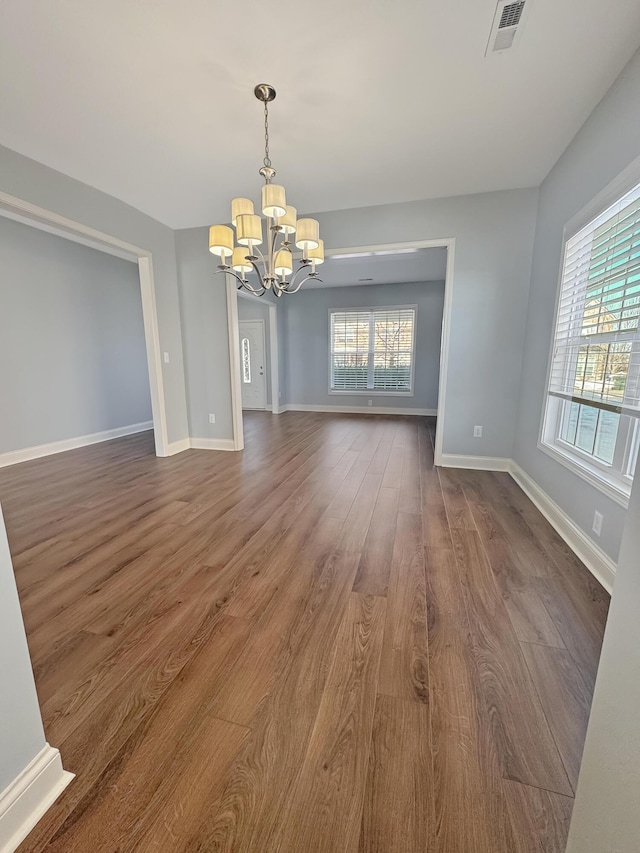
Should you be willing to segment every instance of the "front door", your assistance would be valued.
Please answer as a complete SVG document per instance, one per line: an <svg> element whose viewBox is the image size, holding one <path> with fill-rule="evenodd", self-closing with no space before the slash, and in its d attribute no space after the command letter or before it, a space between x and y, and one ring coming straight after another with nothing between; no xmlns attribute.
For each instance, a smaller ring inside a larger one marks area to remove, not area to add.
<svg viewBox="0 0 640 853"><path fill-rule="evenodd" d="M242 409L266 409L266 387L265 366L266 360L264 323L259 320L254 321L244 321L239 323L240 355L242 394Z"/></svg>

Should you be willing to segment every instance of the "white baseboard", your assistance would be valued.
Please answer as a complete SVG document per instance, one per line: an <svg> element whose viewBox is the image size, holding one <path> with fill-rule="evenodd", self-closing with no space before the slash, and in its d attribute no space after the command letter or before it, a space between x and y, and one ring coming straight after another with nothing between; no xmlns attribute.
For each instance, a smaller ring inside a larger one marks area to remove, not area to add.
<svg viewBox="0 0 640 853"><path fill-rule="evenodd" d="M148 421L82 436L58 441L0 454L0 468L86 446L153 429L153 421Z"/></svg>
<svg viewBox="0 0 640 853"><path fill-rule="evenodd" d="M230 451L236 450L235 449L234 439L218 439L196 438L190 438L190 448L196 449Z"/></svg>
<svg viewBox="0 0 640 853"><path fill-rule="evenodd" d="M565 542L590 571L605 589L611 594L616 574L616 565L612 559L580 528L575 523L533 480L515 461L511 460L509 472L515 481L550 523Z"/></svg>
<svg viewBox="0 0 640 853"><path fill-rule="evenodd" d="M191 445L190 438L184 439L169 443L167 447L167 456L171 456L182 452L186 450L190 449Z"/></svg>
<svg viewBox="0 0 640 853"><path fill-rule="evenodd" d="M440 458L438 464L443 467L460 468L477 470L496 471L510 471L511 460L507 458L495 457L488 457L467 455L447 454L443 453Z"/></svg>
<svg viewBox="0 0 640 853"><path fill-rule="evenodd" d="M75 775L63 769L59 751L47 744L22 772L0 795L0 853L13 853L56 799L73 779Z"/></svg>
<svg viewBox="0 0 640 853"><path fill-rule="evenodd" d="M437 416L437 409L398 407L365 406L359 407L335 405L323 405L290 403L280 406L280 412L290 411L332 413L367 414L393 414L402 415L433 416Z"/></svg>

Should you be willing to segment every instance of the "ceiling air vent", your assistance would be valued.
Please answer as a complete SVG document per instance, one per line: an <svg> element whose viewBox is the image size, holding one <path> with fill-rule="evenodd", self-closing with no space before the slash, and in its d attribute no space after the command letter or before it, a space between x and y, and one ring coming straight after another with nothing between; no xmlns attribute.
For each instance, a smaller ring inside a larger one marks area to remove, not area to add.
<svg viewBox="0 0 640 853"><path fill-rule="evenodd" d="M509 0L501 0L497 5L490 36L485 55L499 53L512 47L518 32L522 24L523 15L527 4L524 0L517 2L509 2Z"/></svg>

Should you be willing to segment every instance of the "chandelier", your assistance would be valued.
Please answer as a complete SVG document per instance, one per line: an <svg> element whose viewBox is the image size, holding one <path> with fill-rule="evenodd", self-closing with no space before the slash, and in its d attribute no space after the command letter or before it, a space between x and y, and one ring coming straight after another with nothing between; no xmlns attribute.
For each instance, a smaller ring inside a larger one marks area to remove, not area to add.
<svg viewBox="0 0 640 853"><path fill-rule="evenodd" d="M254 210L253 202L246 198L234 198L231 205L231 221L234 229L226 225L214 225L209 228L209 251L220 257L219 271L233 275L238 283L238 289L245 289L260 297L270 290L279 298L284 293L296 293L308 279L320 281L316 268L324 262L324 245L319 236L319 222L310 218L297 219L297 209L286 203L285 187L271 182L277 173L271 163L269 152L268 104L276 98L276 90L270 84L260 84L254 88L255 97L264 104L265 149L264 164L259 171L265 181L262 191L261 206L266 222L266 235L263 235L263 220ZM292 239L302 254L295 273L292 250ZM251 283L246 274L255 274L258 282ZM263 236L266 236L266 244L262 251Z"/></svg>

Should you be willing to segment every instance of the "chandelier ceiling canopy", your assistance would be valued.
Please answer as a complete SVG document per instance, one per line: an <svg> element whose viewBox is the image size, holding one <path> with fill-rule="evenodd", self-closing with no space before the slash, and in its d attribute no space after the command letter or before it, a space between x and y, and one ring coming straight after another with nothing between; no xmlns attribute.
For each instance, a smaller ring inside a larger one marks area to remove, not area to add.
<svg viewBox="0 0 640 853"><path fill-rule="evenodd" d="M261 215L254 213L254 203L248 198L233 198L231 205L231 227L224 225L212 225L209 230L209 251L220 257L219 271L234 275L239 287L260 296L271 290L278 298L284 293L296 293L307 280L319 280L317 267L324 262L324 244L319 235L319 222L310 218L298 219L296 208L287 204L285 189L282 185L272 183L277 171L272 167L269 149L269 125L268 104L276 98L276 90L270 84L258 84L254 91L256 98L264 104L265 150L263 165L258 172L265 180L261 196L261 209L267 223L264 230ZM303 253L295 271L292 250L293 245ZM249 274L258 278L250 281Z"/></svg>

